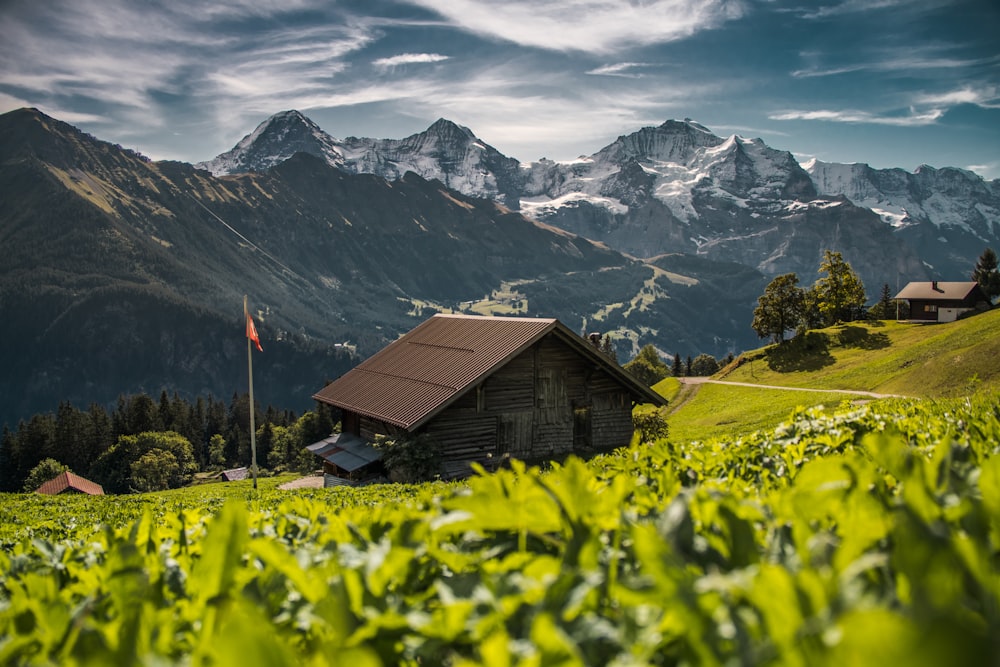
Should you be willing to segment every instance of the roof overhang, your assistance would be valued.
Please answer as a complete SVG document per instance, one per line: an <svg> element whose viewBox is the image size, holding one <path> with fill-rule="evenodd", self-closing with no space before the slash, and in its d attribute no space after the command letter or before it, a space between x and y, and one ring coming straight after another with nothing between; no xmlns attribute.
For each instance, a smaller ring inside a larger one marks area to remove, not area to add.
<svg viewBox="0 0 1000 667"><path fill-rule="evenodd" d="M382 459L382 453L369 442L359 436L349 433L337 433L306 447L307 450L343 470L353 472Z"/></svg>
<svg viewBox="0 0 1000 667"><path fill-rule="evenodd" d="M517 338L517 343L490 357L488 363L470 364L467 368L470 372L451 380L430 381L407 376L403 373L383 372L373 361L387 354L387 350L407 341L431 321L424 323L313 396L316 400L413 432L420 428L480 384L497 370L551 334L613 378L629 393L635 403L667 404L666 399L634 378L618 364L556 319L520 318L495 318L528 326ZM385 411L375 398L388 395L405 396L412 404L407 410ZM496 338L491 338L488 345L497 353L504 346L496 345ZM345 378L350 378L347 383L353 385L350 391L344 391ZM469 320L486 320L491 318L463 316ZM457 364L456 359L450 358L445 363ZM437 346L425 343L429 348Z"/></svg>

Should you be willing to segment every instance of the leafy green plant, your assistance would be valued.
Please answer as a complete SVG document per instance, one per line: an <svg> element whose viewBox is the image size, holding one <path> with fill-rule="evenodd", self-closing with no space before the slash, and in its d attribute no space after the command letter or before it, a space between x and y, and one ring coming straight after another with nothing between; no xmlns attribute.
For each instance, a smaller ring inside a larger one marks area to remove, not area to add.
<svg viewBox="0 0 1000 667"><path fill-rule="evenodd" d="M23 490L26 492L31 492L37 490L41 485L57 476L59 474L68 470L67 466L51 458L45 458L34 467L29 473L24 483Z"/></svg>
<svg viewBox="0 0 1000 667"><path fill-rule="evenodd" d="M0 664L227 664L235 653L250 665L357 664L543 665L724 664L772 665L992 664L1000 647L1000 396L947 401L890 400L826 413L798 409L781 427L718 440L657 442L584 461L572 458L545 471L521 463L456 484L391 485L284 492L268 479L256 493L238 483L116 498L4 495L8 521L0 529Z"/></svg>

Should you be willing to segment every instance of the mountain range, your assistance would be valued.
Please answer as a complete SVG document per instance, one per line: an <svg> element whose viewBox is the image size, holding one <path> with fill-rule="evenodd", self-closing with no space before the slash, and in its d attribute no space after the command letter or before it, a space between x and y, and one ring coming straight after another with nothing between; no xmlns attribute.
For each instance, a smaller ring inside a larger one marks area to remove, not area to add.
<svg viewBox="0 0 1000 667"><path fill-rule="evenodd" d="M228 152L206 163L155 162L30 108L0 115L0 239L5 257L0 272L0 311L6 339L0 350L0 424L54 408L59 401L111 403L122 392L228 395L247 388L241 301L247 293L265 347L254 363L257 400L290 409L307 409L317 388L438 310L557 317L576 331L610 333L623 362L648 342L667 354L720 356L758 345L749 325L757 297L773 275L795 270L810 285L825 247L841 251L863 278L872 298L883 281L967 277L980 251L997 240L998 185L957 169L876 170L856 165L805 164L756 140L717 137L693 121L672 121L625 136L593 155L570 162L522 162L499 153L467 129L443 119L407 139L334 139L297 111L273 115Z"/></svg>
<svg viewBox="0 0 1000 667"><path fill-rule="evenodd" d="M554 315L578 331L617 332L621 355L627 358L640 343L656 341L681 353L742 348L751 342L746 305L763 288L764 276L740 265L667 256L647 264L595 242L525 217L491 199L470 197L410 172L391 182L376 175L347 173L308 153L297 152L263 172L216 176L186 163L150 161L139 154L98 139L33 109L0 115L0 242L5 256L0 272L0 318L4 323L4 345L0 346L0 423L12 423L67 401L79 406L112 403L121 393L175 391L187 397L209 393L222 398L247 388L241 299L247 294L265 349L254 364L256 398L283 408L306 409L321 386L438 310L460 309L523 315ZM718 310L699 318L702 303L717 303Z"/></svg>
<svg viewBox="0 0 1000 667"><path fill-rule="evenodd" d="M347 138L335 139L298 111L285 111L266 120L227 153L197 165L218 175L263 171L285 159L291 150L308 152L349 173L371 173L393 181L408 170L470 196L491 198L532 218L597 241L640 259L673 252L744 264L769 276L795 271L809 284L825 248L837 249L852 263L873 295L883 285L925 279L955 280L966 277L980 252L1000 239L1000 181L986 181L968 170L922 166L912 173L899 169L875 169L863 164L799 163L790 152L770 148L761 140L718 136L692 120L670 121L623 136L596 153L564 163L546 159L526 163L503 155L466 128L440 118L425 131L400 140Z"/></svg>

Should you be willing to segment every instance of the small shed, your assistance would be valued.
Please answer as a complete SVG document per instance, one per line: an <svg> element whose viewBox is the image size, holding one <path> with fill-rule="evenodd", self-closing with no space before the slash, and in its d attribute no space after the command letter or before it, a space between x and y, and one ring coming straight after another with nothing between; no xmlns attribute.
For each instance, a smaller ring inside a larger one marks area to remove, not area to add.
<svg viewBox="0 0 1000 667"><path fill-rule="evenodd" d="M990 300L975 281L955 282L933 281L929 282L910 282L894 298L906 300L909 304L909 320L919 322L950 322L956 320L961 314L974 310L987 310L991 307Z"/></svg>
<svg viewBox="0 0 1000 667"><path fill-rule="evenodd" d="M380 476L384 471L381 463L382 453L358 435L351 433L337 433L308 446L306 449L324 460L324 486L354 485Z"/></svg>
<svg viewBox="0 0 1000 667"><path fill-rule="evenodd" d="M556 319L448 315L438 314L424 322L315 394L313 398L341 409L342 433L335 444L349 436L367 446L380 434L392 437L426 435L440 446L443 478L468 476L473 462L490 469L508 457L535 462L561 458L572 453L588 455L628 445L633 435L632 407L639 403L666 404L665 399L624 371L617 363Z"/></svg>
<svg viewBox="0 0 1000 667"><path fill-rule="evenodd" d="M235 481L248 479L249 473L249 468L245 467L241 467L222 471L220 476L223 481Z"/></svg>
<svg viewBox="0 0 1000 667"><path fill-rule="evenodd" d="M61 473L54 478L44 483L37 489L37 493L49 495L55 495L67 493L80 493L90 495L105 495L102 486L68 471Z"/></svg>

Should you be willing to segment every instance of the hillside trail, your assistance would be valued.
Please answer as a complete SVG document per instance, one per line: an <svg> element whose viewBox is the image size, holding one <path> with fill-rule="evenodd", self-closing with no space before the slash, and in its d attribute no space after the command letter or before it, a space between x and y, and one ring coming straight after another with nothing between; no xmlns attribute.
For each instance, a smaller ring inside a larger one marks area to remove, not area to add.
<svg viewBox="0 0 1000 667"><path fill-rule="evenodd" d="M841 394L856 396L864 396L870 398L907 398L901 395L880 393L862 390L822 389L765 385L750 383L719 380L714 380L707 377L681 377L677 378L681 384L680 390L675 398L670 403L668 410L668 415L674 413L695 396L702 385L707 383L766 389L812 392L819 392Z"/></svg>

